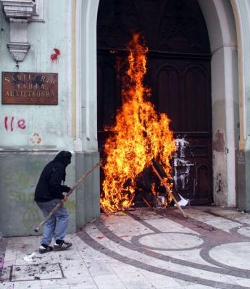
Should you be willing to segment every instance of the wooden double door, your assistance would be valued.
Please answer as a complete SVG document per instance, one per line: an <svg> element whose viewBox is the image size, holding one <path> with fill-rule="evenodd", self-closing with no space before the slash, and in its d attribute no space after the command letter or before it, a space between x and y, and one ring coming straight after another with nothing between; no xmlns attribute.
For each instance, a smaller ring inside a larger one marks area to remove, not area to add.
<svg viewBox="0 0 250 289"><path fill-rule="evenodd" d="M103 144L112 131L105 131L105 127L114 124L117 109L121 108L121 93L122 85L121 81L125 68L122 64L126 62L128 53L126 47L134 31L142 33L149 50L147 54L147 73L145 77L145 84L151 88L151 100L158 112L166 113L171 120L170 127L174 133L177 149L172 161L173 188L176 192L189 199L193 205L207 205L212 203L213 199L212 170L211 97L210 46L206 27L201 10L196 0L100 0L97 27L97 41L98 47L97 54L98 104L98 139L100 153L102 157Z"/></svg>

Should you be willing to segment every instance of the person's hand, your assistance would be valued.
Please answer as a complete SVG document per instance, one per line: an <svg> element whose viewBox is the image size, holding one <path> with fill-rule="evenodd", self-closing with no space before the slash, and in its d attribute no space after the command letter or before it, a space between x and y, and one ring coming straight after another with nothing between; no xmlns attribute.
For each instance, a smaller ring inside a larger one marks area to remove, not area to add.
<svg viewBox="0 0 250 289"><path fill-rule="evenodd" d="M71 188L67 186L66 187L65 185L61 187L61 191L67 193L71 190Z"/></svg>

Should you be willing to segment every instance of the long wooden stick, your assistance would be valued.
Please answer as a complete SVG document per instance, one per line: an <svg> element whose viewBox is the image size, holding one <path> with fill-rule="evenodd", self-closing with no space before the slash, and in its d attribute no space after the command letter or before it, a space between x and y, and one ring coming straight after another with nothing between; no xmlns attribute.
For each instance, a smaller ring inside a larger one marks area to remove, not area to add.
<svg viewBox="0 0 250 289"><path fill-rule="evenodd" d="M150 209L152 209L152 207L148 201L143 197L142 198L143 200Z"/></svg>
<svg viewBox="0 0 250 289"><path fill-rule="evenodd" d="M45 223L54 213L57 209L59 209L68 198L82 181L97 167L101 164L99 163L98 163L95 165L80 178L70 190L65 196L65 198L60 201L51 211L45 218L34 230L36 232L38 232L40 229Z"/></svg>
<svg viewBox="0 0 250 289"><path fill-rule="evenodd" d="M180 210L184 217L187 218L187 216L181 207L178 203L178 202L174 196L171 191L168 187L165 180L161 177L154 165L153 163L152 166L152 167L154 171L160 180L162 184L163 184L166 189L168 194L170 194L179 210Z"/></svg>

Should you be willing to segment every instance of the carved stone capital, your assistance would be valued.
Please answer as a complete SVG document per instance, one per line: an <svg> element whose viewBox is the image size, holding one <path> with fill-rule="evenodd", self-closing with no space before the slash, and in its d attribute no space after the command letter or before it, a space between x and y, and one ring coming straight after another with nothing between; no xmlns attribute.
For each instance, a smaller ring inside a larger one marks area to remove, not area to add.
<svg viewBox="0 0 250 289"><path fill-rule="evenodd" d="M19 43L11 42L7 44L7 46L13 58L18 62L22 62L24 59L30 48L30 44L28 43L23 43L17 42Z"/></svg>

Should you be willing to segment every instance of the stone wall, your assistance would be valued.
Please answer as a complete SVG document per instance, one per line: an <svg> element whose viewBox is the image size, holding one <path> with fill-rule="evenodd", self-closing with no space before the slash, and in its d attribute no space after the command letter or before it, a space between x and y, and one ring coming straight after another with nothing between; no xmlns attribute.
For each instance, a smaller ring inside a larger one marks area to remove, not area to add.
<svg viewBox="0 0 250 289"><path fill-rule="evenodd" d="M2 151L0 155L0 210L0 232L4 237L11 236L16 236L35 235L34 228L42 221L43 217L34 201L34 191L41 172L43 168L48 162L54 158L58 151L54 152L42 151L37 152L27 151ZM74 232L87 222L99 216L100 209L99 206L99 166L89 175L82 182L72 194L65 204L70 214L69 232ZM78 179L90 169L93 165L99 161L99 157L98 153L90 154L78 153L73 155L72 162L67 168L66 185L72 187ZM37 234L41 234L42 230Z"/></svg>

